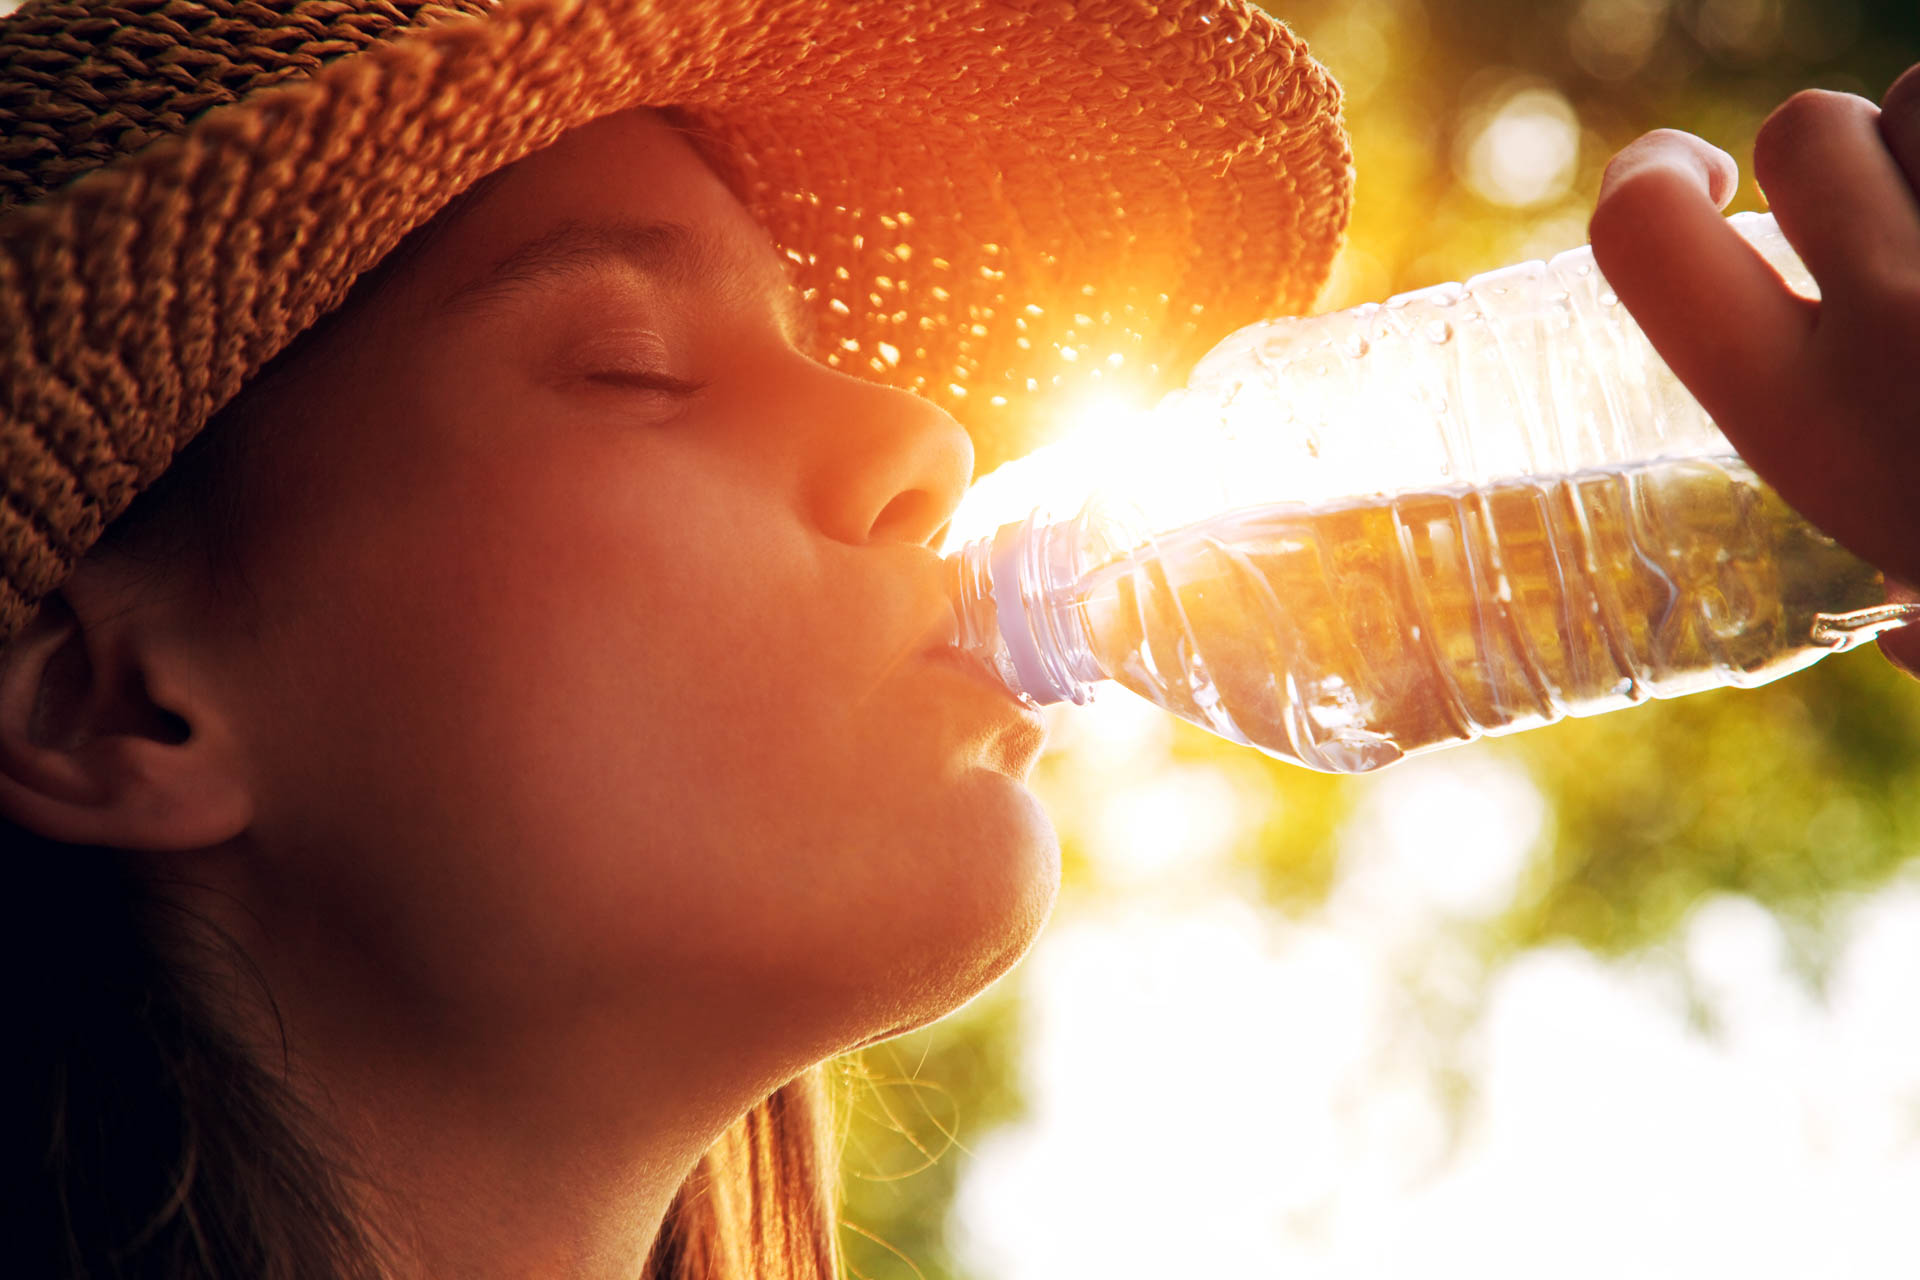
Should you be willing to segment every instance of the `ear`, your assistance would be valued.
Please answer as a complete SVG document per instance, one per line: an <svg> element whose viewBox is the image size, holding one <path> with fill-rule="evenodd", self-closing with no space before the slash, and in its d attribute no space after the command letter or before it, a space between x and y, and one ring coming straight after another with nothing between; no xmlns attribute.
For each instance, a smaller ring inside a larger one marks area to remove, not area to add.
<svg viewBox="0 0 1920 1280"><path fill-rule="evenodd" d="M111 571L89 560L61 593L47 599L22 633L0 651L0 812L41 835L61 842L140 851L171 852L219 845L245 831L253 805L236 752L212 703L193 692L213 688L206 680L196 680L190 643L164 624L167 609L137 604Z"/></svg>

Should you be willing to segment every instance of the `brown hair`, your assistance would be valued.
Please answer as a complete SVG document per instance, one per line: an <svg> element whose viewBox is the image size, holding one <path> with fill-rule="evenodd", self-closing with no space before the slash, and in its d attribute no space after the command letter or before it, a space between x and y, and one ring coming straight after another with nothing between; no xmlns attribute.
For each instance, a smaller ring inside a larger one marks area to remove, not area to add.
<svg viewBox="0 0 1920 1280"><path fill-rule="evenodd" d="M60 845L0 818L0 842L15 880L0 915L0 981L15 1019L9 1097L18 1110L9 1160L7 1218L0 1254L23 1274L252 1280L336 1280L381 1274L382 1247L349 1212L351 1172L314 1147L323 1129L276 1072L220 1028L215 974L253 973L237 943L215 938L223 952L196 966L177 940L208 936L203 921L183 920L171 894L123 852ZM670 1205L642 1276L647 1280L829 1280L836 1275L838 1126L822 1068L815 1067L753 1106L704 1154ZM362 278L343 307L291 345L222 410L105 535L97 552L192 569L210 592L245 592L246 461L272 423L266 408L278 379L312 353L335 323L483 193L484 179Z"/></svg>
<svg viewBox="0 0 1920 1280"><path fill-rule="evenodd" d="M825 1068L815 1067L773 1093L732 1125L702 1158L673 1201L643 1275L645 1280L828 1280L838 1275L838 1125L827 1089Z"/></svg>
<svg viewBox="0 0 1920 1280"><path fill-rule="evenodd" d="M374 1254L346 1212L337 1171L297 1137L304 1120L287 1089L203 1012L205 975L159 962L155 933L170 924L166 902L113 851L60 845L0 822L14 880L0 931L13 1035L8 1057L10 1105L19 1109L9 1151L8 1227L0 1252L20 1274L81 1277L259 1277L265 1280L375 1276Z"/></svg>

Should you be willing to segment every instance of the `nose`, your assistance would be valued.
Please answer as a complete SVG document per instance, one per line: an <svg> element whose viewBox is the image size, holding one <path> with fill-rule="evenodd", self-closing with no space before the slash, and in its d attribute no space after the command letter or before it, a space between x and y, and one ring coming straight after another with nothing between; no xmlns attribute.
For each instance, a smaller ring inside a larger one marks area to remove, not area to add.
<svg viewBox="0 0 1920 1280"><path fill-rule="evenodd" d="M815 522L831 538L854 546L887 541L929 545L944 529L971 481L974 456L972 441L956 420L943 409L916 395L816 365L822 383L814 414L806 476L806 503Z"/></svg>

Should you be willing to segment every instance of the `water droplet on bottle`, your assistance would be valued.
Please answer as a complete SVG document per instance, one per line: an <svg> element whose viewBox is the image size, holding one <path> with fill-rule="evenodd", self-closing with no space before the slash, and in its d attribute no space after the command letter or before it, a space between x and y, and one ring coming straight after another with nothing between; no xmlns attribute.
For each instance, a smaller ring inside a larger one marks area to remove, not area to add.
<svg viewBox="0 0 1920 1280"><path fill-rule="evenodd" d="M1619 298L1613 291L1609 290L1600 295L1599 301L1602 306L1611 307L1619 305Z"/></svg>
<svg viewBox="0 0 1920 1280"><path fill-rule="evenodd" d="M1449 321L1442 319L1436 319L1429 322L1425 327L1424 333L1428 340L1437 345L1443 345L1451 341L1454 336L1454 330L1452 325Z"/></svg>
<svg viewBox="0 0 1920 1280"><path fill-rule="evenodd" d="M1343 345L1344 354L1351 359L1358 359L1366 356L1370 350L1370 342L1363 334L1354 334L1349 337Z"/></svg>
<svg viewBox="0 0 1920 1280"><path fill-rule="evenodd" d="M1329 766L1341 772L1352 773L1369 772L1394 763L1403 758L1404 752L1386 735L1358 729L1350 729L1341 732L1318 745L1316 753Z"/></svg>

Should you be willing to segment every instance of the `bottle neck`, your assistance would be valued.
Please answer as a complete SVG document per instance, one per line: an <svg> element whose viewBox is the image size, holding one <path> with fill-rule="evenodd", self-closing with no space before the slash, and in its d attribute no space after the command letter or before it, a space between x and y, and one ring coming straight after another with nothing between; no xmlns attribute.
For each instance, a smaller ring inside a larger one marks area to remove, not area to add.
<svg viewBox="0 0 1920 1280"><path fill-rule="evenodd" d="M1043 524L1036 514L965 546L950 559L954 574L953 595L959 626L959 646L984 661L1012 692L1035 706L1067 701L1082 705L1092 698L1092 685L1107 677L1094 656L1079 589L1088 567L1087 541L1088 512L1071 521Z"/></svg>

